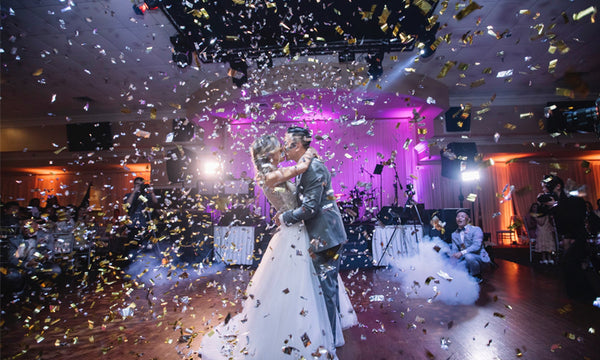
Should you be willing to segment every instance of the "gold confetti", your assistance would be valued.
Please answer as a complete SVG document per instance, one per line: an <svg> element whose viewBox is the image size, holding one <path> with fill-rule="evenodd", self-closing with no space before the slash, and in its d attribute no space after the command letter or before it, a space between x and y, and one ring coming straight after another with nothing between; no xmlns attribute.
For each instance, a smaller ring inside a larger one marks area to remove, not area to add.
<svg viewBox="0 0 600 360"><path fill-rule="evenodd" d="M504 317L505 319L505 315L502 314L498 312L494 312L493 315L493 316L498 317L503 319Z"/></svg>
<svg viewBox="0 0 600 360"><path fill-rule="evenodd" d="M461 20L474 11L483 7L479 5L475 2L471 2L469 5L455 15L454 18L457 20Z"/></svg>
<svg viewBox="0 0 600 360"><path fill-rule="evenodd" d="M432 7L429 3L429 2L422 0L415 0L412 4L420 8L421 12L425 15L428 14Z"/></svg>
<svg viewBox="0 0 600 360"><path fill-rule="evenodd" d="M574 91L570 89L562 88L556 88L555 93L556 95L565 96L570 98L574 98L575 96Z"/></svg>
<svg viewBox="0 0 600 360"><path fill-rule="evenodd" d="M382 25L386 23L388 18L391 13L387 7L388 6L384 5L381 16L378 17L379 21L379 25Z"/></svg>
<svg viewBox="0 0 600 360"><path fill-rule="evenodd" d="M482 78L480 79L475 81L470 84L470 87L473 88L481 86L481 85L485 84L485 80Z"/></svg>
<svg viewBox="0 0 600 360"><path fill-rule="evenodd" d="M437 76L437 78L444 78L452 67L456 65L456 62L454 61L447 61L443 66L440 72Z"/></svg>
<svg viewBox="0 0 600 360"><path fill-rule="evenodd" d="M492 72L492 68L490 67L486 68L481 72L484 74L491 74Z"/></svg>
<svg viewBox="0 0 600 360"><path fill-rule="evenodd" d="M42 75L43 71L43 68L41 68L37 69L36 71L34 71L32 75L34 76L38 76Z"/></svg>
<svg viewBox="0 0 600 360"><path fill-rule="evenodd" d="M586 9L574 14L573 15L573 20L576 21L577 21L588 15L593 14L591 18L591 21L593 24L594 20L594 15L596 14L597 10L595 6L591 6Z"/></svg>
<svg viewBox="0 0 600 360"><path fill-rule="evenodd" d="M548 72L550 73L554 73L558 60L559 59L554 59L550 61L548 67Z"/></svg>
<svg viewBox="0 0 600 360"><path fill-rule="evenodd" d="M408 150L409 146L412 141L412 139L408 138L407 138L404 143L403 146L404 149L407 150Z"/></svg>
<svg viewBox="0 0 600 360"><path fill-rule="evenodd" d="M353 157L351 154L345 153L344 156L349 159L352 159Z"/></svg>
<svg viewBox="0 0 600 360"><path fill-rule="evenodd" d="M59 149L54 151L54 154L57 155L68 148L66 146L65 147L64 145L63 147Z"/></svg>
<svg viewBox="0 0 600 360"><path fill-rule="evenodd" d="M509 130L514 130L518 127L515 125L510 123L506 123L503 127Z"/></svg>
<svg viewBox="0 0 600 360"><path fill-rule="evenodd" d="M534 113L532 112L528 112L530 113L521 113L520 115L520 119L526 118L530 118L534 116Z"/></svg>

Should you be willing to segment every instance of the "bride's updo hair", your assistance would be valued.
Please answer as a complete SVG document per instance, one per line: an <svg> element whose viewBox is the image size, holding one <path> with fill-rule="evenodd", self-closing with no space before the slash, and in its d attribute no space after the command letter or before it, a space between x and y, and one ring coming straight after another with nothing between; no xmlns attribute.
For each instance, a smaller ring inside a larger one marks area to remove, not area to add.
<svg viewBox="0 0 600 360"><path fill-rule="evenodd" d="M255 167L257 172L265 174L275 169L276 165L272 164L271 156L274 151L281 147L281 145L277 137L273 135L263 135L252 143L251 148L251 153Z"/></svg>

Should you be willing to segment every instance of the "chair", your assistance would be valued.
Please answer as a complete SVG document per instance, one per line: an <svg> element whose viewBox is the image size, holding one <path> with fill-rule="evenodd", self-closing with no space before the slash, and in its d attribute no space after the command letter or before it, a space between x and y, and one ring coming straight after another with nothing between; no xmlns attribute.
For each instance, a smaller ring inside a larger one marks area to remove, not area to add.
<svg viewBox="0 0 600 360"><path fill-rule="evenodd" d="M503 245L505 244L505 240L508 240L509 245L513 243L513 241L516 241L513 230L498 230L497 229L496 234L497 245Z"/></svg>

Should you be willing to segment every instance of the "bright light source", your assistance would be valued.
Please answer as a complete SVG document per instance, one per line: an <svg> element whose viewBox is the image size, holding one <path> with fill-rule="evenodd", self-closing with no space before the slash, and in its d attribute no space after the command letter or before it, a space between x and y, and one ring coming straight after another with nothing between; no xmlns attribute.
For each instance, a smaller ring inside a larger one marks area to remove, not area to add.
<svg viewBox="0 0 600 360"><path fill-rule="evenodd" d="M219 169L219 163L215 161L207 161L203 163L203 174L211 176L217 174Z"/></svg>
<svg viewBox="0 0 600 360"><path fill-rule="evenodd" d="M467 171L461 172L461 177L462 181L466 182L475 181L480 179L480 175L478 170L474 170L476 171Z"/></svg>

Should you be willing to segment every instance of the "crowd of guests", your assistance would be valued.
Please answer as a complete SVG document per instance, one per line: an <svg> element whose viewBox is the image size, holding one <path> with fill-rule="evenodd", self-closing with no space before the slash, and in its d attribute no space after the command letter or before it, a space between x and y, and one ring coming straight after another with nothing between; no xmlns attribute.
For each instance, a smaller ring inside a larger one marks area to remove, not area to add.
<svg viewBox="0 0 600 360"><path fill-rule="evenodd" d="M61 206L56 197L49 196L44 207L40 207L40 199L32 198L27 207L21 207L18 202L12 201L2 204L1 230L2 242L2 294L20 293L29 286L39 287L43 289L51 289L52 280L57 278L60 274L87 267L90 261L90 251L94 248L95 242L105 236L106 231L113 231L112 227L107 228L102 226L102 219L93 212L88 209L87 204Z"/></svg>

